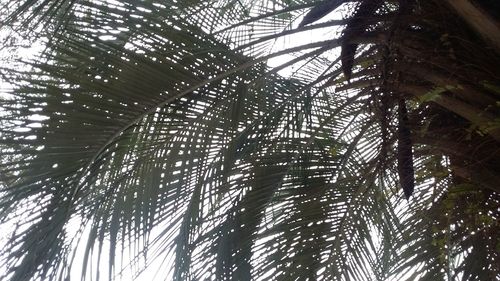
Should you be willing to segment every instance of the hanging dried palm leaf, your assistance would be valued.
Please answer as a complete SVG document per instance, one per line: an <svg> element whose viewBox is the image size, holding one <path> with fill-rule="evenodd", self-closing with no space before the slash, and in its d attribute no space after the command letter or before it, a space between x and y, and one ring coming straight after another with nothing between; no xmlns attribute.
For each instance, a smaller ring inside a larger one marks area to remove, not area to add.
<svg viewBox="0 0 500 281"><path fill-rule="evenodd" d="M373 1L363 1L359 6L356 12L347 25L342 38L342 48L341 52L342 70L347 81L349 81L351 77L355 53L357 48L358 44L352 43L351 40L356 37L363 34L366 30L370 22L369 19L380 6L384 2L379 0L375 0Z"/></svg>
<svg viewBox="0 0 500 281"><path fill-rule="evenodd" d="M406 106L405 101L402 97L400 100L399 98L398 113L398 147L397 151L398 163L397 167L400 181L404 194L407 200L411 196L414 190L415 180L413 162L412 142L407 113L407 109Z"/></svg>
<svg viewBox="0 0 500 281"><path fill-rule="evenodd" d="M348 1L344 0L328 0L330 1L325 1L320 3L311 9L306 15L302 21L299 25L299 27L301 27L307 25L316 21L322 18L339 7L339 6Z"/></svg>

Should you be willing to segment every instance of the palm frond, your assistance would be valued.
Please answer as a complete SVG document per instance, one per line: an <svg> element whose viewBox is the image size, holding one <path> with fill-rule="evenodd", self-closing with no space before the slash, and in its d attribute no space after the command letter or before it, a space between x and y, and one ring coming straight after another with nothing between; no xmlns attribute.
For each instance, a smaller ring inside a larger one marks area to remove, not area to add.
<svg viewBox="0 0 500 281"><path fill-rule="evenodd" d="M178 280L441 280L494 280L500 271L497 234L499 201L495 175L498 170L498 78L495 72L498 55L480 51L484 42L471 28L458 28L463 18L438 1L382 1L362 1L345 19L311 24L338 7L340 1L127 1L79 1L9 2L8 24L14 26L36 18L52 27L40 33L47 50L1 73L15 88L0 100L0 189L0 222L13 225L0 256L7 270L3 277L12 280L61 280L74 277L72 271L81 265L80 279L116 279L132 268L137 278L145 268L156 264L163 278ZM329 37L280 47L277 40L324 30ZM284 56L290 59L271 68L267 61ZM414 194L406 203L399 194L400 184L407 195ZM295 31L296 19L311 9Z"/></svg>

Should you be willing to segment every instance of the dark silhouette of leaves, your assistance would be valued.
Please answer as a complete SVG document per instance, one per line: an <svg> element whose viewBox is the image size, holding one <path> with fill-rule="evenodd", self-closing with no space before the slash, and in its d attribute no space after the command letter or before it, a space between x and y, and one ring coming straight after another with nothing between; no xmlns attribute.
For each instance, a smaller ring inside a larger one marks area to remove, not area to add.
<svg viewBox="0 0 500 281"><path fill-rule="evenodd" d="M400 181L404 194L407 200L413 194L415 185L414 167L413 158L411 134L409 127L408 112L407 113L406 103L404 99L400 98L398 105L398 138L397 159L398 173Z"/></svg>
<svg viewBox="0 0 500 281"><path fill-rule="evenodd" d="M299 27L301 27L307 25L316 21L322 18L330 13L336 9L341 5L346 2L348 2L348 0L328 0L320 3L316 6L311 9L305 16L301 23L300 22Z"/></svg>
<svg viewBox="0 0 500 281"><path fill-rule="evenodd" d="M347 80L349 81L351 77L355 53L358 46L358 44L352 43L351 40L365 33L366 29L370 23L370 18L373 17L374 12L379 8L383 1L379 0L375 0L371 1L362 1L354 15L350 19L344 31L344 34L342 38L342 49L341 53L342 67L343 72Z"/></svg>

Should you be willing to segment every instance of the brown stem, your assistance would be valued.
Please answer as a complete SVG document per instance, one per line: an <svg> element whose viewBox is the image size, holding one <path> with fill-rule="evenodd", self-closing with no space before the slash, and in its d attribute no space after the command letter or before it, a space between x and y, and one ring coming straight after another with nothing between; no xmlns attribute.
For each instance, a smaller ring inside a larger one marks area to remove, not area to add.
<svg viewBox="0 0 500 281"><path fill-rule="evenodd" d="M457 13L461 17L477 32L487 41L491 43L495 48L497 52L500 52L500 29L498 25L488 14L484 12L479 8L474 6L470 1L466 0L445 0Z"/></svg>

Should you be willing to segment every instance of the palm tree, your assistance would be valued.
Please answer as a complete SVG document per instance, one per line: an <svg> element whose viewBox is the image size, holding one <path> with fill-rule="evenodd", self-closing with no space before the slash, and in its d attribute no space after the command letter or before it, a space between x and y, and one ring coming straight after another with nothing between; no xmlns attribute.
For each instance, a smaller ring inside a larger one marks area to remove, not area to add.
<svg viewBox="0 0 500 281"><path fill-rule="evenodd" d="M146 267L160 269L160 278L171 280L496 280L500 275L500 186L500 71L499 5L493 0L398 0L328 1L300 0L209 0L205 1L143 0L23 0L2 3L3 64L1 75L13 88L2 95L0 117L0 216L2 225L10 227L1 255L5 280L66 280L77 266L81 279L117 279L131 268L138 277ZM18 60L23 44L44 46L36 55ZM268 60L285 57L278 66L270 67ZM342 19L326 16L344 10ZM289 38L304 33L298 43ZM309 35L325 34L320 40Z"/></svg>

